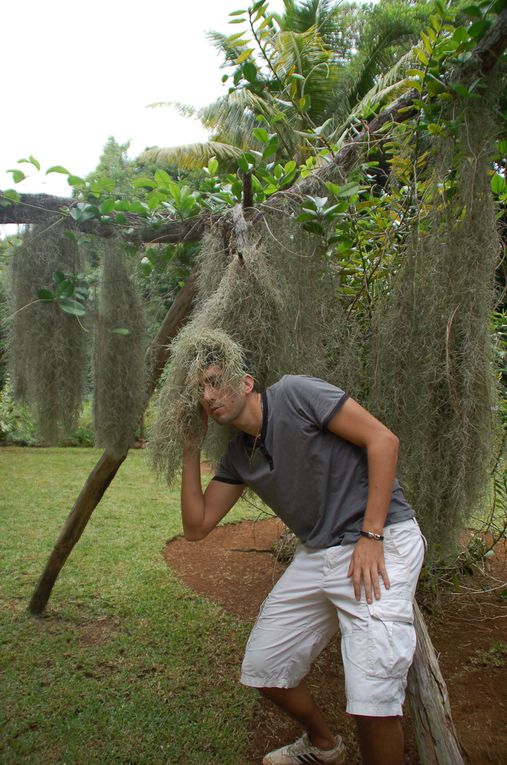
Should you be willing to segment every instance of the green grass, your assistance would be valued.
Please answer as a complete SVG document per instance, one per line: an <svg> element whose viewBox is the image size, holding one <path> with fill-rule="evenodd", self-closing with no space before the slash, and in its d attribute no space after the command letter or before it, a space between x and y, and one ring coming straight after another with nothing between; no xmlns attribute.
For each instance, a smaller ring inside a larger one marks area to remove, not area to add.
<svg viewBox="0 0 507 765"><path fill-rule="evenodd" d="M25 608L62 525L82 485L100 453L90 449L40 449L0 448L0 491L1 661L2 685L0 705L2 738L0 760L3 765L64 763L70 765L121 763L136 765L241 765L248 722L256 695L237 684L239 664L248 626L226 615L220 608L193 594L170 572L163 559L164 542L181 531L178 493L154 481L145 453L132 451L97 509L57 581L44 618L30 617ZM228 515L228 520L254 516L254 511L241 504Z"/></svg>

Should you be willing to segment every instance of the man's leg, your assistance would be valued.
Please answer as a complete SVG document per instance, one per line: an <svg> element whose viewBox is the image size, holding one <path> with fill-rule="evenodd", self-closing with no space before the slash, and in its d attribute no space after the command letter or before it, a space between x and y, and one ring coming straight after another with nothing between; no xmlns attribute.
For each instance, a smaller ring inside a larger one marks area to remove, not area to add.
<svg viewBox="0 0 507 765"><path fill-rule="evenodd" d="M363 765L403 765L404 757L404 737L400 717L369 717L356 715L355 717Z"/></svg>
<svg viewBox="0 0 507 765"><path fill-rule="evenodd" d="M299 685L293 688L281 688L271 687L259 688L260 692L305 729L313 745L321 749L333 749L336 745L336 740L321 711L315 703L303 680Z"/></svg>
<svg viewBox="0 0 507 765"><path fill-rule="evenodd" d="M333 580L329 582L329 591L338 610L342 635L342 650L347 700L347 712L356 718L360 748L364 765L402 765L404 745L401 717L407 675L415 646L415 633L412 614L412 601L424 552L422 539L416 523L410 521L385 528L384 554L391 585L389 591L380 583L381 599L368 605L362 592L360 602L354 601L350 581L346 579L350 551L343 550L343 557L335 568Z"/></svg>

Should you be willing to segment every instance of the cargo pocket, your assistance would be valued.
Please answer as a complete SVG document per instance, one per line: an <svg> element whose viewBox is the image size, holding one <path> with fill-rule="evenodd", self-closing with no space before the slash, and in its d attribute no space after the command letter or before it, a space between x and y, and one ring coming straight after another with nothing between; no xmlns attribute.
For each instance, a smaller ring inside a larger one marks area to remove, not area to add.
<svg viewBox="0 0 507 765"><path fill-rule="evenodd" d="M390 601L386 599L374 603L368 606L370 617L368 628L367 663L367 674L375 677L390 678L403 677L411 665L415 649L416 638L413 623L413 606L411 600L401 599Z"/></svg>

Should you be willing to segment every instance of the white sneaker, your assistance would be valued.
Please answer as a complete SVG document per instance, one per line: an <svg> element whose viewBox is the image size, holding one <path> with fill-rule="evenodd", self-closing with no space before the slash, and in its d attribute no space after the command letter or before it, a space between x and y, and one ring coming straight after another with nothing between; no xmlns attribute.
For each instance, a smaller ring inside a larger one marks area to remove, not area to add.
<svg viewBox="0 0 507 765"><path fill-rule="evenodd" d="M302 737L293 743L268 753L263 760L263 765L299 765L324 763L328 765L338 765L344 762L345 756L345 748L340 736L336 736L336 746L330 750L326 750L320 749L312 744L306 732Z"/></svg>

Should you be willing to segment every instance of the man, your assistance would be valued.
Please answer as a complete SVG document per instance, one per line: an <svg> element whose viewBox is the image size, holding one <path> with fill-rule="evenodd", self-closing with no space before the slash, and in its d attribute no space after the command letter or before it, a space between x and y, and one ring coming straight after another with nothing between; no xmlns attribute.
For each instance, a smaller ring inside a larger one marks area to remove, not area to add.
<svg viewBox="0 0 507 765"><path fill-rule="evenodd" d="M315 377L286 376L261 394L255 391L253 377L246 372L234 387L223 381L218 358L202 374L200 402L204 425L209 417L221 425L232 425L240 431L231 441L215 476L203 494L200 477L200 448L189 442L184 449L181 501L184 536L191 541L202 539L219 523L249 485L294 532L301 542L293 561L264 604L248 642L242 668L241 683L255 687L307 730L301 739L266 755L263 765L292 765L298 763L343 763L346 754L340 737L334 735L305 685L303 679L313 661L340 626L348 712L355 717L363 762L367 765L402 765L404 748L401 718L406 678L415 647L412 602L424 552L422 538L413 514L395 477L399 439L341 390Z"/></svg>

